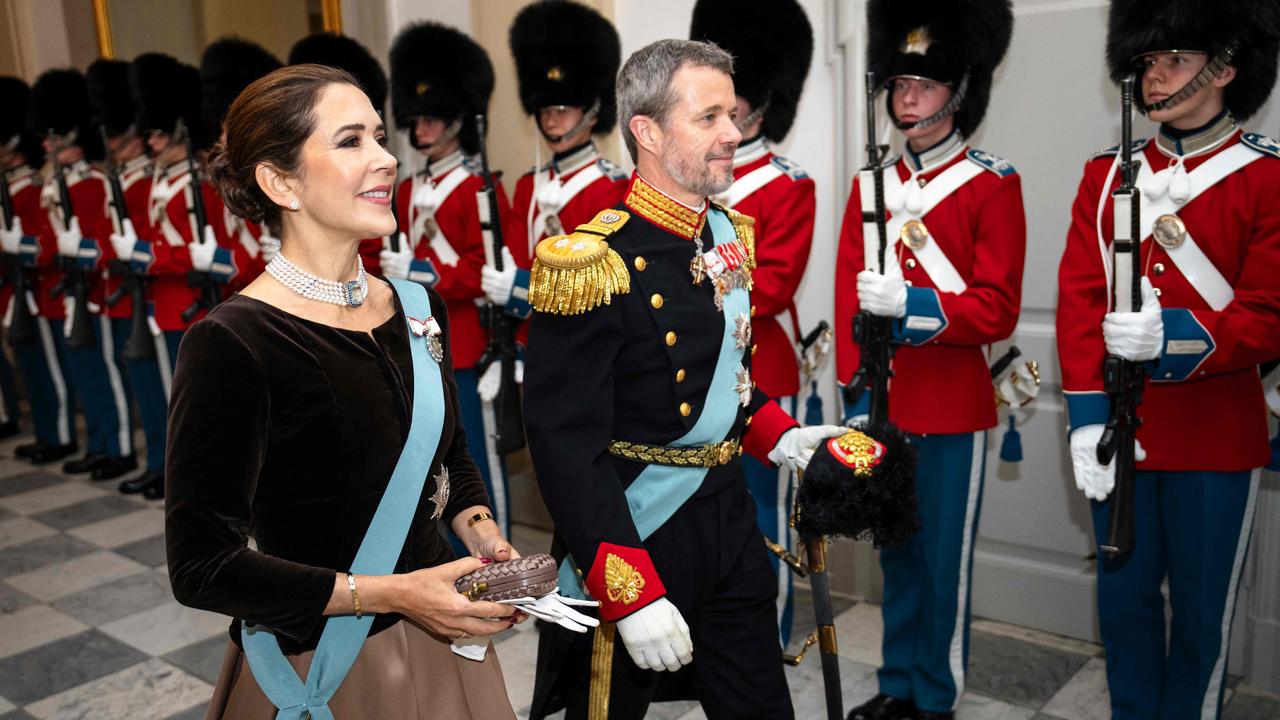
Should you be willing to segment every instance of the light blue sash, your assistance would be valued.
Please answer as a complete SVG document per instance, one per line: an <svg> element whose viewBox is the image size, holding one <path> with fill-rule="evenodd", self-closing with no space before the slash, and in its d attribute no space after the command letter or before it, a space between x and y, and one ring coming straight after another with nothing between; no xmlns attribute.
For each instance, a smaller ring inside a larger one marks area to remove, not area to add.
<svg viewBox="0 0 1280 720"><path fill-rule="evenodd" d="M723 441L732 428L740 405L736 374L742 363L744 350L738 348L734 332L739 314L749 315L750 305L749 292L744 288L736 288L724 296L723 311L724 326L720 350L701 413L694 426L683 436L672 442L669 446L703 445ZM648 465L625 491L630 511L641 540L645 539L663 525L699 488L708 472L707 468ZM559 581L561 595L586 598L573 558L567 555L560 568ZM724 213L713 208L707 215L717 247L737 239L732 223Z"/></svg>
<svg viewBox="0 0 1280 720"><path fill-rule="evenodd" d="M400 555L443 431L445 408L441 371L428 352L427 339L408 330L413 367L414 395L408 440L350 569L353 574L382 575L391 574ZM353 666L375 618L368 612L359 619L353 616L337 616L328 618L304 684L281 651L275 636L267 628L242 622L242 644L255 680L279 712L276 720L334 720L327 704ZM391 279L407 316L422 320L432 314L426 290L417 283Z"/></svg>

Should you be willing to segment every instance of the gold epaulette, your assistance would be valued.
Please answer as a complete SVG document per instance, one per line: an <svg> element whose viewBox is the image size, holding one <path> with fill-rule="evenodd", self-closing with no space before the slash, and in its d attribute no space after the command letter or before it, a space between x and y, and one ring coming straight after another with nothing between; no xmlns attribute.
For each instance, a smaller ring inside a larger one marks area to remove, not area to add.
<svg viewBox="0 0 1280 720"><path fill-rule="evenodd" d="M755 247L755 219L731 209L724 209L732 223L738 238L742 240L748 252L748 259L746 265L747 271L752 271L756 268Z"/></svg>
<svg viewBox="0 0 1280 720"><path fill-rule="evenodd" d="M579 226L573 234L548 237L536 246L529 287L529 300L534 309L541 312L563 315L581 314L610 303L613 295L627 294L630 289L630 276L620 255L610 247L605 238L622 227L629 218L629 214L620 210L606 210L597 214L591 222Z"/></svg>

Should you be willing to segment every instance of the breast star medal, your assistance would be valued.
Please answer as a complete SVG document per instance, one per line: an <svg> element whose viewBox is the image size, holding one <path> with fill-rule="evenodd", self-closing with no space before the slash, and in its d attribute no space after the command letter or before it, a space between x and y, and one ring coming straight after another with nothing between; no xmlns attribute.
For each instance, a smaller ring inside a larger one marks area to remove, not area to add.
<svg viewBox="0 0 1280 720"><path fill-rule="evenodd" d="M740 406L745 407L749 404L754 388L749 372L744 366L740 366L736 373L737 382L735 389L739 396Z"/></svg>
<svg viewBox="0 0 1280 720"><path fill-rule="evenodd" d="M439 474L433 477L436 483L436 489L430 499L434 506L431 519L436 520L441 518L448 502L450 491L449 472L447 466L441 465L441 470Z"/></svg>
<svg viewBox="0 0 1280 720"><path fill-rule="evenodd" d="M740 312L735 321L735 329L733 333L736 349L741 350L747 349L751 342L752 328L750 319L746 312Z"/></svg>

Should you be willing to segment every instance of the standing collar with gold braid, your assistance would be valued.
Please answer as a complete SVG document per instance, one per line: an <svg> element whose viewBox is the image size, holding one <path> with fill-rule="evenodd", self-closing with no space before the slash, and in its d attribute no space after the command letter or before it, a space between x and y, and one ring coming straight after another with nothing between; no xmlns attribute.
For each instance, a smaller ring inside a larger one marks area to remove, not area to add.
<svg viewBox="0 0 1280 720"><path fill-rule="evenodd" d="M625 201L626 206L650 222L684 239L691 240L700 233L705 222L708 205L705 201L701 211L694 210L663 193L647 183L638 173L634 176Z"/></svg>

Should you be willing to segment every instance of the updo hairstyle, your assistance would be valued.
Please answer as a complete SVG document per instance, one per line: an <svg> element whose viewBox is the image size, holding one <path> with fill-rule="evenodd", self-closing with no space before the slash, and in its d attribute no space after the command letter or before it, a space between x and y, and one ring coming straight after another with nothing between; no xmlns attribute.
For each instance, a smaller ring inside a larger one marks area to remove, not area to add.
<svg viewBox="0 0 1280 720"><path fill-rule="evenodd" d="M282 208L271 200L259 186L256 176L257 165L266 162L284 174L296 175L300 168L303 145L315 128L316 121L314 109L326 87L332 84L347 84L360 87L354 77L345 70L318 64L299 64L278 69L253 82L242 91L229 108L225 119L227 140L214 146L207 161L208 174L228 209L234 214L258 224L265 224L273 235L281 237Z"/></svg>

